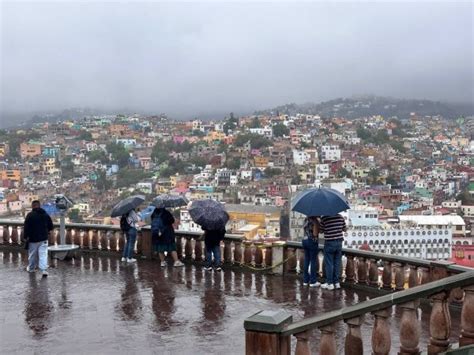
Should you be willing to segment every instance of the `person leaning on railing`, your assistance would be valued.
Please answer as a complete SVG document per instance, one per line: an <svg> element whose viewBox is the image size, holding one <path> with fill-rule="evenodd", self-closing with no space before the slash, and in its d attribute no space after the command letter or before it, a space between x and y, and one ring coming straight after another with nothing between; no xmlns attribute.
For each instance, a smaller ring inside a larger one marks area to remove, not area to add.
<svg viewBox="0 0 474 355"><path fill-rule="evenodd" d="M332 216L322 216L320 222L321 231L324 233L324 241L325 239L323 254L324 252L324 263L326 274L326 282L321 287L321 288L330 290L341 289L339 277L341 269L342 248L343 240L343 233L346 229L346 224L344 218L339 214Z"/></svg>

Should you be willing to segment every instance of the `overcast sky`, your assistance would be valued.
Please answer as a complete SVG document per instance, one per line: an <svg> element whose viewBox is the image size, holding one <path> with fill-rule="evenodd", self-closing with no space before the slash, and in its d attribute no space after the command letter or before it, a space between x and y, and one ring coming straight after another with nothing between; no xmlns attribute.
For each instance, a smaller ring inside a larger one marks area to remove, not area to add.
<svg viewBox="0 0 474 355"><path fill-rule="evenodd" d="M284 3L190 3L84 2L51 3L1 2L1 108L3 112L26 112L88 106L111 110L123 108L153 112L164 112L184 118L206 113L251 111L291 102L301 103L362 94L371 94L459 101L473 101L473 6L471 2L366 3L354 2Z"/></svg>

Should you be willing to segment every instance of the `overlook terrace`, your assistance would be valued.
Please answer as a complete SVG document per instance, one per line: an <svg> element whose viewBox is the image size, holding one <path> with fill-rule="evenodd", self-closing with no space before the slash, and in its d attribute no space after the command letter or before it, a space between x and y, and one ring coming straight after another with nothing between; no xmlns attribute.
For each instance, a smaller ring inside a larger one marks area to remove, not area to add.
<svg viewBox="0 0 474 355"><path fill-rule="evenodd" d="M400 350L403 355L427 348L430 354L446 351L450 343L474 344L474 276L472 269L460 267L447 262L433 262L359 250L344 249L343 289L340 293L302 288L296 274L302 256L300 242L277 242L270 244L246 241L236 235L228 235L223 243L224 273L206 273L202 270L203 246L198 233L177 232L178 252L187 265L182 271L160 267L152 258L150 232L144 227L138 240L136 252L142 257L136 266L119 264L119 251L124 245L123 237L116 227L102 225L68 224L66 239L81 246L80 255L71 262L54 261L50 278L41 281L23 271L26 258L19 245L22 229L20 222L2 220L0 279L11 286L0 291L1 318L0 323L3 349L12 352L45 350L50 352L69 351L74 343L83 351L102 349L104 354L120 351L147 353L158 352L206 353L213 352L241 353L246 349L247 354L286 354L293 351L300 355L318 351L322 354L338 354L345 348L346 354L361 354L370 350L379 355ZM50 244L57 244L58 234L56 229L50 239ZM261 310L271 310L275 312L254 315ZM348 324L347 334L342 325L341 319ZM380 261L384 265L380 276L378 267ZM431 297L432 306L423 300ZM37 299L32 298L36 292L40 295ZM20 281L11 284L12 278Z"/></svg>

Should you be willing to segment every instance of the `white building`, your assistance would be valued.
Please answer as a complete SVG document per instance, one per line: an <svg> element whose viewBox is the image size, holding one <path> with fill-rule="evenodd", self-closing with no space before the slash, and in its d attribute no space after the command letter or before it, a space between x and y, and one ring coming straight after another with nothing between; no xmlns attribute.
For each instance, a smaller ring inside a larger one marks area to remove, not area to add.
<svg viewBox="0 0 474 355"><path fill-rule="evenodd" d="M307 152L294 149L293 148L292 154L293 152L293 161L295 165L305 165L309 162L310 158L310 156Z"/></svg>
<svg viewBox="0 0 474 355"><path fill-rule="evenodd" d="M317 164L315 170L315 179L317 180L321 180L329 178L330 174L330 169L329 164Z"/></svg>
<svg viewBox="0 0 474 355"><path fill-rule="evenodd" d="M339 147L335 145L325 145L321 147L321 157L322 161L331 161L340 160L341 158L341 151Z"/></svg>
<svg viewBox="0 0 474 355"><path fill-rule="evenodd" d="M267 127L259 128L251 128L249 129L250 133L259 135L263 136L267 138L272 138L273 136L273 131L271 127L265 126Z"/></svg>
<svg viewBox="0 0 474 355"><path fill-rule="evenodd" d="M202 228L194 222L193 222L191 217L187 209L183 208L180 211L180 220L179 231L194 232L202 232Z"/></svg>

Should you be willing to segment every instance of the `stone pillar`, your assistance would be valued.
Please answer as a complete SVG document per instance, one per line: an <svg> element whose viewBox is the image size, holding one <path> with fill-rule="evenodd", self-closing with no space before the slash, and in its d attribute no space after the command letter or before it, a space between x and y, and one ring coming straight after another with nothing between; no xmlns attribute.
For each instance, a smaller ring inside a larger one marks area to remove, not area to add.
<svg viewBox="0 0 474 355"><path fill-rule="evenodd" d="M151 260L153 255L153 247L152 234L151 229L147 228L141 230L141 234L138 238L140 241L140 249L141 255L147 259Z"/></svg>
<svg viewBox="0 0 474 355"><path fill-rule="evenodd" d="M400 323L400 344L401 342L400 350L398 354L400 355L421 354L418 347L420 338L421 329L420 324L417 313L418 305L418 301L413 301L406 303L399 306L402 310L402 315Z"/></svg>
<svg viewBox="0 0 474 355"><path fill-rule="evenodd" d="M286 270L287 272L296 270L297 263L295 249L291 247L287 247L286 250L285 260L287 260L286 265Z"/></svg>
<svg viewBox="0 0 474 355"><path fill-rule="evenodd" d="M90 241L90 230L88 229L86 230L85 231L83 236L82 247L85 249L90 249L91 244Z"/></svg>
<svg viewBox="0 0 474 355"><path fill-rule="evenodd" d="M244 264L247 265L251 265L252 263L252 246L251 242L244 242Z"/></svg>
<svg viewBox="0 0 474 355"><path fill-rule="evenodd" d="M234 243L234 264L240 265L242 262L242 242L238 241L237 241L235 242Z"/></svg>
<svg viewBox="0 0 474 355"><path fill-rule="evenodd" d="M395 287L396 291L399 291L404 290L405 275L404 274L404 265L400 263L394 263L395 275Z"/></svg>
<svg viewBox="0 0 474 355"><path fill-rule="evenodd" d="M201 239L199 237L195 239L195 246L194 250L195 260L197 262L202 262L203 260L203 248Z"/></svg>
<svg viewBox="0 0 474 355"><path fill-rule="evenodd" d="M224 263L230 265L232 262L232 242L229 240L224 240L224 248L223 259Z"/></svg>
<svg viewBox="0 0 474 355"><path fill-rule="evenodd" d="M372 347L373 355L387 355L390 353L391 343L390 327L389 326L388 317L390 316L391 308L386 309L373 312L375 319L372 335Z"/></svg>
<svg viewBox="0 0 474 355"><path fill-rule="evenodd" d="M97 230L95 228L92 232L91 245L92 249L98 249L99 247L99 235Z"/></svg>
<svg viewBox="0 0 474 355"><path fill-rule="evenodd" d="M416 266L412 265L410 265L409 268L409 277L408 282L409 288L412 288L418 285L418 269Z"/></svg>
<svg viewBox="0 0 474 355"><path fill-rule="evenodd" d="M272 264L272 246L271 244L267 244L266 246L265 244L265 267L270 267Z"/></svg>
<svg viewBox="0 0 474 355"><path fill-rule="evenodd" d="M370 259L369 276L369 285L374 287L378 287L378 271L377 260L375 259Z"/></svg>
<svg viewBox="0 0 474 355"><path fill-rule="evenodd" d="M459 340L460 346L464 346L474 344L474 286L469 286L464 289L465 295L462 309L461 318L461 334Z"/></svg>
<svg viewBox="0 0 474 355"><path fill-rule="evenodd" d="M437 354L441 352L445 352L449 346L449 339L451 331L451 321L448 302L448 295L446 292L442 292L431 297L433 301L432 309L430 319L430 343L428 346L428 355Z"/></svg>
<svg viewBox="0 0 474 355"><path fill-rule="evenodd" d="M420 272L420 284L422 285L427 283L431 281L430 272L431 271L427 268L425 267L421 267L419 268Z"/></svg>
<svg viewBox="0 0 474 355"><path fill-rule="evenodd" d="M263 265L263 252L262 247L263 247L262 243L257 243L259 244L255 244L255 266L260 267L264 266Z"/></svg>
<svg viewBox="0 0 474 355"><path fill-rule="evenodd" d="M74 244L79 246L80 248L81 246L81 238L82 230L80 230L76 229L74 235Z"/></svg>
<svg viewBox="0 0 474 355"><path fill-rule="evenodd" d="M320 329L322 333L320 341L320 354L331 355L337 355L337 350L334 331L334 324L332 324L325 326L320 328Z"/></svg>
<svg viewBox="0 0 474 355"><path fill-rule="evenodd" d="M66 244L73 244L72 229L70 228L66 228L66 233L65 240Z"/></svg>
<svg viewBox="0 0 474 355"><path fill-rule="evenodd" d="M345 320L345 322L348 326L348 329L345 340L345 355L363 355L363 342L361 334L361 326L363 322L363 316L359 316L361 317L357 317Z"/></svg>
<svg viewBox="0 0 474 355"><path fill-rule="evenodd" d="M119 233L121 232L116 232L112 231L111 237L109 242L110 250L116 252L117 252L118 247Z"/></svg>
<svg viewBox="0 0 474 355"><path fill-rule="evenodd" d="M270 355L274 354L283 355L290 354L290 345L291 341L290 336L283 336L281 333L285 327L292 322L292 316L282 311L262 311L248 318L244 322L244 327L246 331L245 343L245 351L246 355Z"/></svg>
<svg viewBox="0 0 474 355"><path fill-rule="evenodd" d="M3 238L3 243L6 244L10 244L10 226L8 225L3 225L3 230L2 234Z"/></svg>
<svg viewBox="0 0 474 355"><path fill-rule="evenodd" d="M183 248L182 239L183 239L181 235L176 235L176 239L177 255L179 259L182 259L183 253Z"/></svg>
<svg viewBox="0 0 474 355"><path fill-rule="evenodd" d="M192 239L189 237L187 237L185 243L185 259L188 260L192 260L193 248L192 243Z"/></svg>
<svg viewBox="0 0 474 355"><path fill-rule="evenodd" d="M109 231L104 230L100 231L100 249L103 251L108 251L108 242L110 234L110 231Z"/></svg>
<svg viewBox="0 0 474 355"><path fill-rule="evenodd" d="M11 240L12 244L16 245L19 244L19 237L18 230L16 225L13 225L12 227L11 236Z"/></svg>
<svg viewBox="0 0 474 355"><path fill-rule="evenodd" d="M284 256L285 242L275 242L271 245L273 246L272 251L272 270L274 274L283 275L284 271L284 265L282 264L284 260Z"/></svg>

